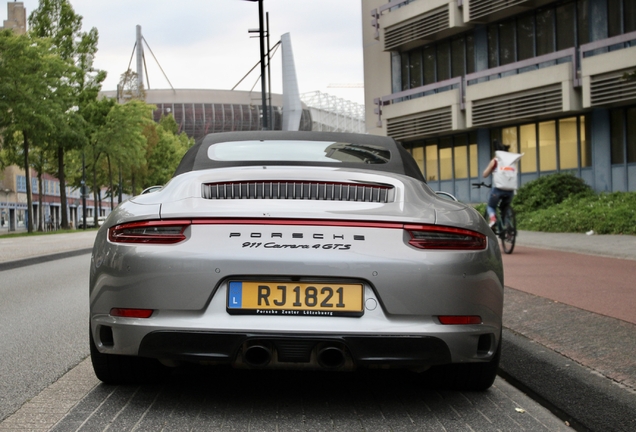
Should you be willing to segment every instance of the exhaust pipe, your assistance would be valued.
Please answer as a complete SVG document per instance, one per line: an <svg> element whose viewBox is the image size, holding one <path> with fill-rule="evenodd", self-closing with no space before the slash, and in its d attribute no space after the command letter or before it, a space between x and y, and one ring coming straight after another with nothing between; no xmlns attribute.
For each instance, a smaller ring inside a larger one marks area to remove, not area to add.
<svg viewBox="0 0 636 432"><path fill-rule="evenodd" d="M272 352L271 348L268 344L254 343L244 349L243 358L246 364L253 367L262 367L266 366L270 363L272 356Z"/></svg>
<svg viewBox="0 0 636 432"><path fill-rule="evenodd" d="M317 360L320 366L324 368L331 369L335 369L340 367L344 365L346 359L345 352L340 348L336 346L331 345L327 345L321 348L320 348L317 354Z"/></svg>

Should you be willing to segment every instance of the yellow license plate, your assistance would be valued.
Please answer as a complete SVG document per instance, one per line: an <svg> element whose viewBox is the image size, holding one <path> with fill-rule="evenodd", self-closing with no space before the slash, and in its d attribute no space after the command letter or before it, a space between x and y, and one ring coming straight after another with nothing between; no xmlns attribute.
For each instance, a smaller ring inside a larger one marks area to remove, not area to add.
<svg viewBox="0 0 636 432"><path fill-rule="evenodd" d="M227 311L232 314L282 315L299 316L361 316L363 312L363 284L309 283L287 282L259 282L233 281L229 283Z"/></svg>

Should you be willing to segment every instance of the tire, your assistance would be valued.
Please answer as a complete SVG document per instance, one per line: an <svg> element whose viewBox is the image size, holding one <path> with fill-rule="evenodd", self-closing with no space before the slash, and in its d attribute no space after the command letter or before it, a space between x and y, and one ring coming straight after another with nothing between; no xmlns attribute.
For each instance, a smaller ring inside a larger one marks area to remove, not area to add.
<svg viewBox="0 0 636 432"><path fill-rule="evenodd" d="M430 386L451 390L468 391L485 391L491 387L497 375L501 354L502 340L500 337L498 349L492 359L488 362L476 363L452 364L440 366L435 366L425 373L424 383Z"/></svg>
<svg viewBox="0 0 636 432"><path fill-rule="evenodd" d="M505 213L503 219L503 227L501 235L501 241L503 250L507 254L511 254L513 251L515 246L517 233L516 224L516 219L514 211L509 205L505 210Z"/></svg>
<svg viewBox="0 0 636 432"><path fill-rule="evenodd" d="M163 365L156 359L100 353L97 348L91 331L89 329L90 339L90 351L91 359L94 371L97 378L106 384L118 385L121 384L153 384L159 382L169 374L169 368Z"/></svg>

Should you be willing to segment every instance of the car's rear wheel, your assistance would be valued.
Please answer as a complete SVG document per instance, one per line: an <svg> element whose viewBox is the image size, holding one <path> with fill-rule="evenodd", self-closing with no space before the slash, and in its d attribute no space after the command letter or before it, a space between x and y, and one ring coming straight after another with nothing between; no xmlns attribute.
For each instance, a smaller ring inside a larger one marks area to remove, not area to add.
<svg viewBox="0 0 636 432"><path fill-rule="evenodd" d="M470 391L484 391L491 387L496 377L500 360L502 341L500 337L499 345L495 354L489 362L475 363L453 364L432 367L427 373L426 371L425 384L448 389Z"/></svg>
<svg viewBox="0 0 636 432"><path fill-rule="evenodd" d="M169 372L169 368L161 364L158 360L146 358L101 353L97 348L91 331L89 331L90 337L90 349L91 359L94 371L98 379L107 384L149 384L158 382L166 376Z"/></svg>

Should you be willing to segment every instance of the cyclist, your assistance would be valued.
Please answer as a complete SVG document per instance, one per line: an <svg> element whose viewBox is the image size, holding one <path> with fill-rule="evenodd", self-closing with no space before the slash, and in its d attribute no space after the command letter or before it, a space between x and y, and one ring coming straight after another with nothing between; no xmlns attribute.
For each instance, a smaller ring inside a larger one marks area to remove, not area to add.
<svg viewBox="0 0 636 432"><path fill-rule="evenodd" d="M487 210L489 218L489 224L492 228L496 223L496 209L499 205L503 210L511 203L518 185L517 178L517 161L524 155L515 153L508 152L510 146L501 144L495 139L493 142L495 150L495 156L491 161L483 173L483 178L493 175L493 186L490 193L487 205Z"/></svg>

